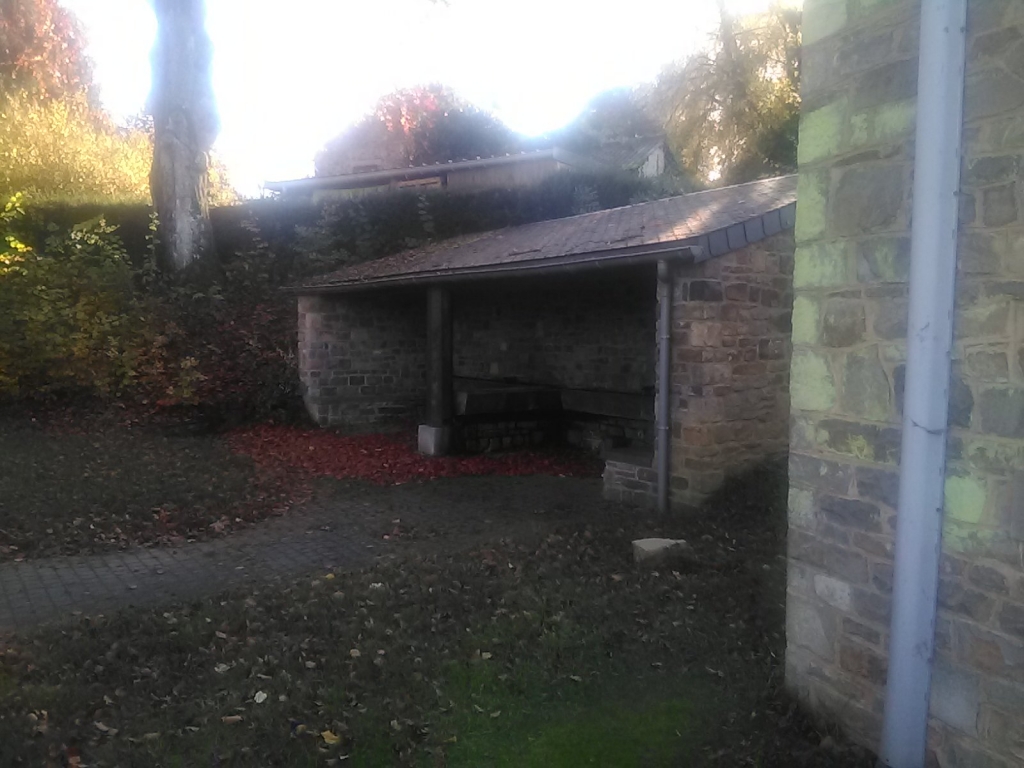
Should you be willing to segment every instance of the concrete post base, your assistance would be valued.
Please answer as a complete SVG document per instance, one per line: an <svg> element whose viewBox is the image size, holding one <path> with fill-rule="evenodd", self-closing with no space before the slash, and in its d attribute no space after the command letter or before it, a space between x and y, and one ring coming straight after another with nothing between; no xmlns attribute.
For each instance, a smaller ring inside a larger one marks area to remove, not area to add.
<svg viewBox="0 0 1024 768"><path fill-rule="evenodd" d="M450 426L440 427L425 425L419 425L418 432L418 449L420 453L429 456L444 456L450 452L452 430Z"/></svg>

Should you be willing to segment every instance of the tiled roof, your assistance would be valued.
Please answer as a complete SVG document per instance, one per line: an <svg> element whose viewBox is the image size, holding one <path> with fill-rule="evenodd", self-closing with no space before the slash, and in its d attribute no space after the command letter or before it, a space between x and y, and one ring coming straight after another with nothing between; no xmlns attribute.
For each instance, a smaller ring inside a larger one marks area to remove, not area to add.
<svg viewBox="0 0 1024 768"><path fill-rule="evenodd" d="M583 261L589 264L669 251L673 246L699 246L705 255L714 257L794 226L797 177L785 176L581 215L535 223L446 240L333 272L297 287L297 292L327 292L432 280L444 280L570 264Z"/></svg>

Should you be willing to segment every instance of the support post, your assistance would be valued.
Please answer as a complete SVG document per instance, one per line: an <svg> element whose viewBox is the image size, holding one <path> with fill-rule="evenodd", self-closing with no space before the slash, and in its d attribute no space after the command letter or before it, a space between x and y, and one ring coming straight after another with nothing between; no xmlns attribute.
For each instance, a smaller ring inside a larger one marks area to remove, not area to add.
<svg viewBox="0 0 1024 768"><path fill-rule="evenodd" d="M432 456L442 456L449 452L451 440L451 421L453 413L452 370L452 317L450 292L444 287L430 287L427 296L427 396L426 423L419 427L418 440L420 452Z"/></svg>

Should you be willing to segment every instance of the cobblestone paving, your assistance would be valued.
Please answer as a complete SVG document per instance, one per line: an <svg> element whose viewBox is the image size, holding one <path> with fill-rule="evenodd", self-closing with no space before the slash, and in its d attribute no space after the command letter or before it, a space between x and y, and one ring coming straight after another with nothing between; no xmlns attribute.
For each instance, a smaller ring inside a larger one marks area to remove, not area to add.
<svg viewBox="0 0 1024 768"><path fill-rule="evenodd" d="M126 608L204 597L241 584L298 576L327 567L344 568L365 566L379 555L416 549L423 553L462 550L484 539L513 535L543 535L558 521L584 520L590 515L623 509L601 500L600 481L537 476L461 478L383 488L364 485L335 486L296 512L224 538L172 547L136 548L106 554L40 559L0 564L0 632L21 630L80 614L94 615ZM381 535L397 529L403 532L384 541Z"/></svg>
<svg viewBox="0 0 1024 768"><path fill-rule="evenodd" d="M185 544L171 548L136 548L99 555L42 559L0 564L0 631L15 630L78 614L99 614L130 606L152 605L175 600L196 598L246 582L299 575L317 568L359 566L372 560L377 543L365 533L338 527L339 505L319 503L287 518L278 518L223 539Z"/></svg>

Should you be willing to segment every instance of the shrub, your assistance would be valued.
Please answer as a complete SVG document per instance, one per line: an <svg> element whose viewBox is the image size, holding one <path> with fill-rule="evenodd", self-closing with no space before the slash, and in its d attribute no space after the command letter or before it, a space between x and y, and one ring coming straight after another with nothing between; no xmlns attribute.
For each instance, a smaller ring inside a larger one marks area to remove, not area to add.
<svg viewBox="0 0 1024 768"><path fill-rule="evenodd" d="M295 355L296 321L294 298L282 293L274 280L275 258L259 241L255 249L223 265L220 271L197 271L172 280L166 277L154 288L159 299L161 338L165 340L165 359L184 361L178 369L168 370L162 384L157 377L150 377L149 389L159 382L158 406L196 411L212 428L257 419L292 417L299 412L299 379Z"/></svg>
<svg viewBox="0 0 1024 768"><path fill-rule="evenodd" d="M280 289L306 276L434 240L656 198L678 190L625 175L590 176L561 174L535 187L467 193L381 193L336 202L320 208L306 201L262 200L213 210L219 258L180 273L162 276L155 270L152 214L144 205L34 206L25 217L19 197L5 209L0 226L7 240L0 248L0 303L7 308L0 322L0 395L24 395L73 388L121 398L156 411L200 418L209 427L302 413L295 349L296 327L295 298ZM72 223L103 210L131 242L130 257L106 217Z"/></svg>
<svg viewBox="0 0 1024 768"><path fill-rule="evenodd" d="M132 287L132 270L115 231L100 218L76 225L66 232L53 231L39 250L26 245L18 234L18 225L24 216L19 195L9 201L0 215L3 242L0 246L0 326L0 394L17 395L80 387L104 393L115 392L130 384L135 374L139 357L147 342L148 323Z"/></svg>
<svg viewBox="0 0 1024 768"><path fill-rule="evenodd" d="M90 107L83 96L57 100L40 98L24 92L16 91L0 95L0 196L6 197L21 192L29 192L34 202L57 201L95 202L149 202L149 175L152 158L152 144L147 132L138 128L120 128L115 126L106 115Z"/></svg>
<svg viewBox="0 0 1024 768"><path fill-rule="evenodd" d="M18 195L0 212L0 307L0 396L21 397L74 391L122 398L154 409L200 410L205 418L217 422L262 418L296 410L298 382L294 356L295 317L293 300L280 294L270 279L273 258L264 245L220 269L196 270L173 276L161 275L154 269L153 248L133 266L113 228L100 217L62 229L53 224L39 246L28 245L22 231L33 223L27 222Z"/></svg>

